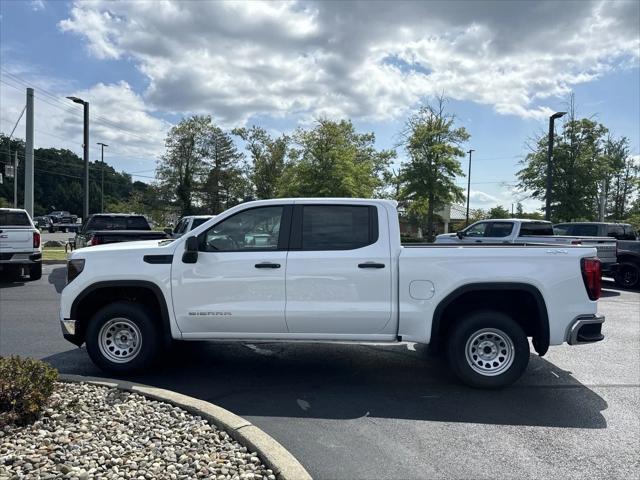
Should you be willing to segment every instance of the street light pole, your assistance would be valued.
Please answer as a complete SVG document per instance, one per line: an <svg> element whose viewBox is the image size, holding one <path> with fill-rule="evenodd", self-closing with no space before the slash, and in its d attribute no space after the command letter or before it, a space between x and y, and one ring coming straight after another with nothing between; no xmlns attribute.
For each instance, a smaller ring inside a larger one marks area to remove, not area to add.
<svg viewBox="0 0 640 480"><path fill-rule="evenodd" d="M89 103L77 97L68 96L70 97L66 97L76 103L83 105L84 115L83 142L84 172L84 191L83 214L83 221L87 219L89 215Z"/></svg>
<svg viewBox="0 0 640 480"><path fill-rule="evenodd" d="M104 147L108 147L108 145L101 142L97 142L97 144L101 146L101 213L104 213Z"/></svg>
<svg viewBox="0 0 640 480"><path fill-rule="evenodd" d="M554 137L554 123L555 119L560 118L568 112L557 112L549 117L548 147L547 164L546 191L545 218L547 221L551 221L551 201L552 179L552 161Z"/></svg>
<svg viewBox="0 0 640 480"><path fill-rule="evenodd" d="M466 221L465 226L468 226L469 222L470 200L470 187L471 165L471 160L472 154L475 150L471 149L467 152L469 155L469 159L468 180L467 198L466 213Z"/></svg>

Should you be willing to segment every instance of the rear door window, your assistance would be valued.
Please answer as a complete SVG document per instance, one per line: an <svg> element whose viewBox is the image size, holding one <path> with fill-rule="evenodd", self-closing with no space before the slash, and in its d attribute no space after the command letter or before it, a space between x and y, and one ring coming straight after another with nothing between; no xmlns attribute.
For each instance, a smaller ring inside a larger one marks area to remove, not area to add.
<svg viewBox="0 0 640 480"><path fill-rule="evenodd" d="M509 236L512 232L513 228L513 222L493 222L486 235L487 237L502 238Z"/></svg>
<svg viewBox="0 0 640 480"><path fill-rule="evenodd" d="M343 205L304 205L302 214L301 250L348 250L360 248L375 243L378 238L377 212L376 207Z"/></svg>
<svg viewBox="0 0 640 480"><path fill-rule="evenodd" d="M620 240L624 239L625 234L624 233L624 229L622 225L608 225L607 228L607 236L610 237Z"/></svg>

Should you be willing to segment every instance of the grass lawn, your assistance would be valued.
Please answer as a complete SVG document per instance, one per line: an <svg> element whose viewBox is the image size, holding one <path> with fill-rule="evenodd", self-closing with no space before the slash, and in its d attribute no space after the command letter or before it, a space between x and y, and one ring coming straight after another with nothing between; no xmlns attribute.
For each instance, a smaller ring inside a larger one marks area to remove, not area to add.
<svg viewBox="0 0 640 480"><path fill-rule="evenodd" d="M68 255L62 247L62 249L58 248L44 248L42 252L42 256L43 260L66 260Z"/></svg>

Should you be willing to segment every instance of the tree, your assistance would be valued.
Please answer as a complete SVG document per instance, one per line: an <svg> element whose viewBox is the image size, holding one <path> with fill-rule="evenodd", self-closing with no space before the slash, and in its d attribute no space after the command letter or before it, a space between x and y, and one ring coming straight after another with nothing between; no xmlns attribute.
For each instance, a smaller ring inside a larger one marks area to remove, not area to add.
<svg viewBox="0 0 640 480"><path fill-rule="evenodd" d="M511 216L508 210L502 206L498 205L488 211L488 218L495 219L502 219L511 218Z"/></svg>
<svg viewBox="0 0 640 480"><path fill-rule="evenodd" d="M556 136L554 142L552 188L552 209L551 216L554 221L570 221L578 219L596 219L601 191L610 166L604 153L605 137L608 131L603 125L587 118L577 119L573 99L571 99L569 118L563 125L562 134ZM523 162L525 166L518 172L519 186L531 192L533 198L544 200L546 195L547 156L548 140L546 135L541 135L535 142L533 149Z"/></svg>
<svg viewBox="0 0 640 480"><path fill-rule="evenodd" d="M263 128L256 126L249 128L241 128L235 129L231 132L246 142L246 148L251 157L252 164L249 176L257 199L268 199L276 197L278 181L283 174L289 139L285 134L274 140Z"/></svg>
<svg viewBox="0 0 640 480"><path fill-rule="evenodd" d="M205 138L203 142L203 158L207 172L202 188L203 202L207 213L218 214L228 208L241 202L248 193L249 186L247 181L244 177L244 167L241 163L243 156L237 149L230 135L211 123L204 131Z"/></svg>
<svg viewBox="0 0 640 480"><path fill-rule="evenodd" d="M634 198L640 187L640 164L630 155L629 140L625 137L615 140L610 138L607 140L605 157L608 164L608 174L606 178L606 189L608 209L608 214L611 219L618 220L625 218L629 212Z"/></svg>
<svg viewBox="0 0 640 480"><path fill-rule="evenodd" d="M469 139L469 135L463 127L455 128L455 116L445 113L445 98L440 96L435 106L425 105L407 120L403 143L409 159L402 167L400 174L402 186L400 194L401 198L412 203L420 202L423 206L426 200L427 231L429 240L433 241L433 229L434 211L449 203L460 202L464 199L462 188L455 184L455 175L463 175L460 163L456 158L464 156L464 151L460 148L461 144Z"/></svg>
<svg viewBox="0 0 640 480"><path fill-rule="evenodd" d="M160 159L156 173L161 186L166 192L170 192L175 199L182 215L188 215L193 213L193 204L194 194L197 190L205 170L204 158L208 145L207 131L212 125L211 116L192 116L191 118L182 120L169 131L165 142L166 152Z"/></svg>
<svg viewBox="0 0 640 480"><path fill-rule="evenodd" d="M350 121L344 120L338 122L326 119L318 119L314 128L307 130L299 128L293 136L293 146L290 150L289 157L278 185L278 196L353 197L372 197L377 195L384 184L382 176L390 161L395 155L395 151L375 149L375 137L373 133L358 134Z"/></svg>

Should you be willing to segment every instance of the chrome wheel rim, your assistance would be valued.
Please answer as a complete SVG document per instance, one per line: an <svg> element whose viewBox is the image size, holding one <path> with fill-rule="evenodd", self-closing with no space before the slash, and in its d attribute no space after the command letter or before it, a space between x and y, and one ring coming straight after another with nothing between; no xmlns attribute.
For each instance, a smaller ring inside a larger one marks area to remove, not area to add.
<svg viewBox="0 0 640 480"><path fill-rule="evenodd" d="M467 363L474 371L484 376L496 376L509 369L513 362L515 354L515 350L512 341L507 334L500 330L495 328L484 328L473 333L469 338L466 344L465 350Z"/></svg>
<svg viewBox="0 0 640 480"><path fill-rule="evenodd" d="M103 356L113 363L127 363L134 359L140 352L142 340L142 335L137 325L132 321L126 318L114 318L106 322L99 331L99 349Z"/></svg>

